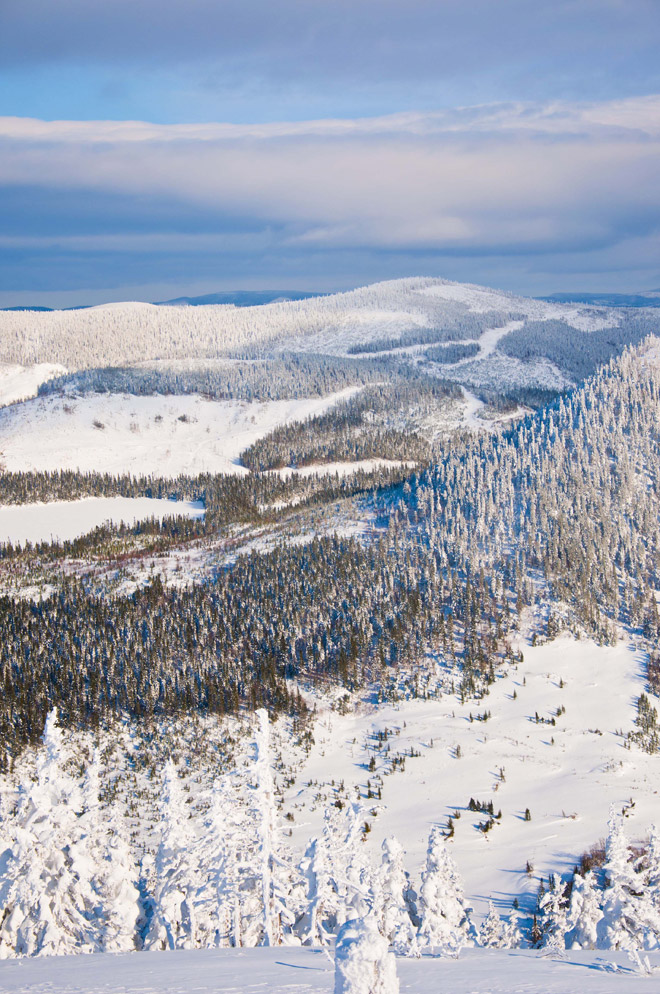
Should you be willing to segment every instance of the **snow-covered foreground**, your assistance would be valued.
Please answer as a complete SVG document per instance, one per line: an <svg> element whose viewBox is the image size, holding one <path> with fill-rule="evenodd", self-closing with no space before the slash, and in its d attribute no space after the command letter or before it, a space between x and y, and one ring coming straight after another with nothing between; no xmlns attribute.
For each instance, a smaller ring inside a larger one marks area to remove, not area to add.
<svg viewBox="0 0 660 994"><path fill-rule="evenodd" d="M153 517L159 520L172 516L203 517L204 509L200 503L146 498L128 498L119 496L106 498L91 497L72 501L59 501L42 504L0 506L0 543L31 543L72 540L109 521L118 524L122 522L128 525Z"/></svg>
<svg viewBox="0 0 660 994"><path fill-rule="evenodd" d="M176 396L91 395L76 399L51 396L37 399L0 411L0 463L9 471L76 469L111 473L154 474L162 476L208 472L247 474L248 470L236 463L244 449L280 425L323 413L337 402L354 394L358 388L350 387L322 398L249 403L241 401L209 401L197 395Z"/></svg>
<svg viewBox="0 0 660 994"><path fill-rule="evenodd" d="M384 837L394 834L406 849L406 866L416 875L423 864L429 827L444 824L455 811L454 835L449 844L464 881L467 900L478 916L486 912L489 897L505 915L517 897L522 909L531 910L541 878L552 872L570 873L584 851L605 836L610 805L627 810L626 834L640 840L659 814L660 773L656 757L626 746L623 736L634 729L635 699L644 691L643 656L624 641L611 648L565 636L536 648L521 642L525 660L497 679L482 702L466 701L465 705L451 692L434 701L413 700L343 716L328 711L314 726L315 745L286 796L285 810L294 814L293 834L301 848L307 837L320 831L323 808L319 796L335 797L333 783L345 782L346 796L354 794L355 785L381 787L381 799L369 802L378 811L367 839L377 854ZM469 810L470 797L493 804L503 815L486 835L477 826L487 818L482 812ZM405 770L392 772L392 756L407 755ZM389 730L387 743L377 745L378 731ZM529 807L531 821L523 816ZM488 721L478 720L487 711Z"/></svg>
<svg viewBox="0 0 660 994"><path fill-rule="evenodd" d="M181 951L14 960L0 962L0 993L12 994L152 994L286 994L332 994L334 983L334 967L330 955L316 949L283 947L238 950L234 949ZM648 954L655 976L640 976L625 953L570 951L560 957L523 950L466 949L458 959L424 957L420 960L397 959L397 970L402 994L597 994L649 994L660 989L660 954Z"/></svg>

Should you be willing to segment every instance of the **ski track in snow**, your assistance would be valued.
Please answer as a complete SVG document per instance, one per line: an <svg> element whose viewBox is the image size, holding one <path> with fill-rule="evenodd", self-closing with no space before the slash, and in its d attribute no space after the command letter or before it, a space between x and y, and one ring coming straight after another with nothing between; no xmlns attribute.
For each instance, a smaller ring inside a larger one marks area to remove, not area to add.
<svg viewBox="0 0 660 994"><path fill-rule="evenodd" d="M335 969L330 958L320 949L281 947L260 949L229 949L113 954L3 961L0 965L0 993L5 994L117 994L333 994ZM458 959L424 957L420 960L396 960L401 994L622 994L649 994L660 989L660 953L648 954L656 977L636 975L625 953L570 951L563 956L552 957L531 951L464 949Z"/></svg>

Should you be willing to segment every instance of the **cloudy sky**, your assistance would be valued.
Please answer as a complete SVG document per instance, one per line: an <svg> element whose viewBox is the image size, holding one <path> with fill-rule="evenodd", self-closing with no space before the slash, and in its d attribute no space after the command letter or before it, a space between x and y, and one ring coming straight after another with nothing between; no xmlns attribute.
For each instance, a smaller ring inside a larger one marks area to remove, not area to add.
<svg viewBox="0 0 660 994"><path fill-rule="evenodd" d="M196 0L0 0L0 306L27 303L61 305L122 299L154 299L225 289L340 289L399 275L437 275L530 293L575 289L624 290L660 288L660 0Z"/></svg>

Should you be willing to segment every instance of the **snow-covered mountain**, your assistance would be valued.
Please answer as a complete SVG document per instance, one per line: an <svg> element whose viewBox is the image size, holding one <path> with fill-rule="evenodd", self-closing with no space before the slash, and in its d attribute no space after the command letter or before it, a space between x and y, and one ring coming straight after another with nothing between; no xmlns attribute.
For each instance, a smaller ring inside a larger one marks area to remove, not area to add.
<svg viewBox="0 0 660 994"><path fill-rule="evenodd" d="M660 665L660 388L658 339L639 343L653 325L652 315L541 303L439 280L401 280L346 294L240 309L118 305L68 313L0 315L0 321L26 321L36 396L0 411L0 497L17 514L122 504L125 523L0 546L1 955L333 943L346 920L367 917L398 952L455 953L464 943L643 952L660 947L660 836L647 837L657 813ZM19 324L7 326L4 360L18 362Z"/></svg>

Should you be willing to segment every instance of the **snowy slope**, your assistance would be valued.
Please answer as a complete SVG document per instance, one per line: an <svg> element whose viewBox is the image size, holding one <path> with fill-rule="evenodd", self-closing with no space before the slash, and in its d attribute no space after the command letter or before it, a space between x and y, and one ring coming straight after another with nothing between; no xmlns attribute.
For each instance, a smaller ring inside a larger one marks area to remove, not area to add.
<svg viewBox="0 0 660 994"><path fill-rule="evenodd" d="M332 801L336 796L330 782L343 780L349 797L359 785L364 796L367 780L382 787L381 801L365 800L366 809L382 805L382 810L373 820L367 842L376 855L383 837L394 833L407 851L407 867L417 875L424 859L429 828L459 811L451 848L464 879L467 898L478 914L486 913L489 898L506 913L515 897L535 898L540 877L553 871L570 872L582 853L604 836L611 803L619 810L632 798L636 803L625 824L631 838L641 838L660 811L660 772L656 757L626 749L619 733L632 730L635 713L633 699L643 692L642 655L623 641L611 648L565 636L537 648L524 644L524 662L502 674L481 703L461 702L450 691L437 700L414 700L342 716L327 710L314 730L316 744L286 796L285 810L294 813L294 838L301 849L307 837L320 830L324 804L316 797L320 792ZM486 816L467 810L470 797L492 802L503 818L486 836L476 827ZM391 760L375 747L375 732L386 729L399 731L388 738L391 754L408 754L404 772L391 772ZM566 709L553 726L535 722L535 714L550 719L561 706ZM487 709L493 715L486 721L468 720ZM367 771L371 756L376 755L375 772ZM531 876L526 873L527 860L535 867ZM529 808L533 819L524 821L525 808Z"/></svg>
<svg viewBox="0 0 660 994"><path fill-rule="evenodd" d="M333 960L320 949L262 948L252 949L224 949L70 957L3 961L0 965L0 990L5 994L126 994L288 994L331 994L334 988ZM639 976L625 953L571 952L563 957L553 957L529 950L464 950L457 960L449 958L398 959L397 965L401 994L526 994L654 994L660 983L660 954L649 954L655 977Z"/></svg>
<svg viewBox="0 0 660 994"><path fill-rule="evenodd" d="M36 396L40 385L52 378L66 373L65 367L58 364L45 363L29 366L24 366L13 364L0 364L0 406L11 404Z"/></svg>
<svg viewBox="0 0 660 994"><path fill-rule="evenodd" d="M465 313L482 314L490 310L513 312L535 319L561 318L584 331L617 325L621 319L618 312L602 308L544 302L472 285L431 278L411 278L384 282L345 293L299 301L288 301L256 307L238 308L221 304L186 309L137 303L112 304L76 311L31 312L0 312L0 361L24 364L62 362L70 369L138 362L151 359L211 358L231 351L270 344L285 349L341 353L354 344L419 328L435 327Z"/></svg>
<svg viewBox="0 0 660 994"><path fill-rule="evenodd" d="M321 413L338 401L352 395L356 388L349 388L326 397L249 404L241 401L210 401L195 395L176 397L111 395L92 395L73 400L56 396L39 398L0 411L0 463L8 470L44 470L73 469L168 476L184 473L193 475L201 472L248 473L247 469L237 465L238 456L245 448L277 426Z"/></svg>

